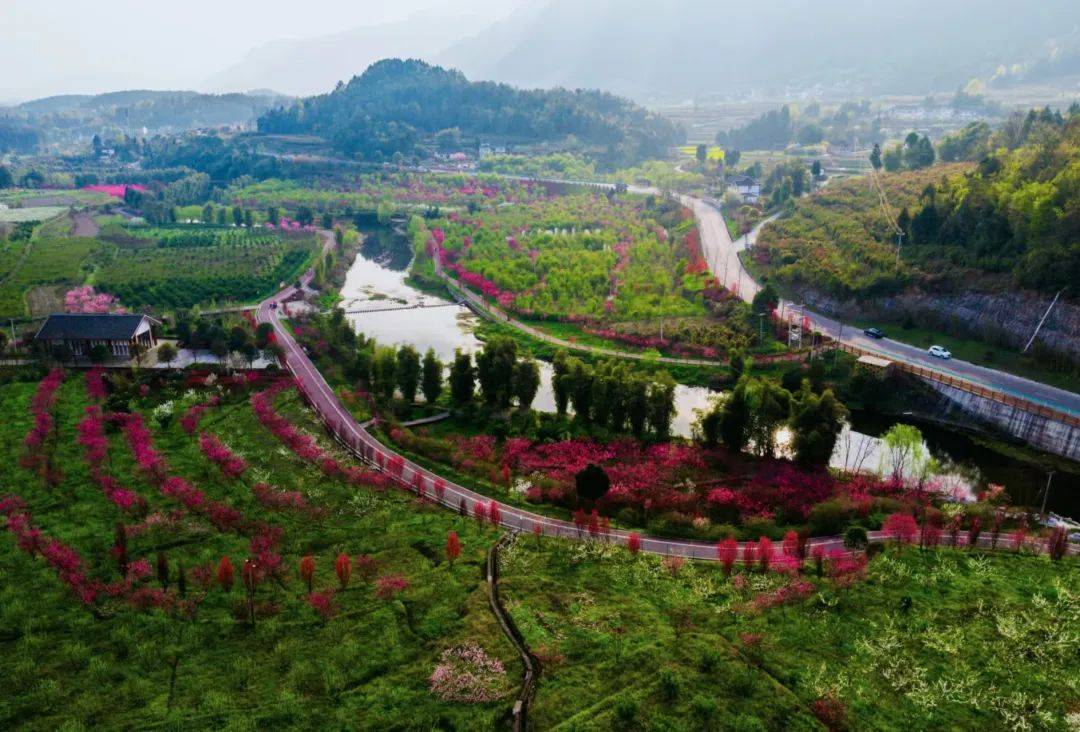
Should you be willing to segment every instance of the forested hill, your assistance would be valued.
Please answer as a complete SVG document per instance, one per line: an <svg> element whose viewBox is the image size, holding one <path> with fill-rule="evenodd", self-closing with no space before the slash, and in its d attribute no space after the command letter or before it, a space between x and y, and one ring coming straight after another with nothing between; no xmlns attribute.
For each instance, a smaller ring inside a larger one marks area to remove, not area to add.
<svg viewBox="0 0 1080 732"><path fill-rule="evenodd" d="M681 141L681 132L672 122L625 99L596 90L525 90L490 82L470 82L462 73L414 60L387 59L373 64L362 74L328 94L308 98L264 114L259 121L260 132L283 134L314 134L327 138L338 151L371 160L386 159L395 153L412 154L417 144L445 130L439 139L445 150L480 139L516 143L556 142L572 136L585 145L602 149L613 162L625 163L665 155L668 147Z"/></svg>
<svg viewBox="0 0 1080 732"><path fill-rule="evenodd" d="M894 293L913 286L932 292L945 288L995 290L1017 287L1052 294L1066 287L1065 297L1073 301L1080 296L1080 107L1066 115L1047 111L1013 117L999 130L991 132L985 125L973 127L942 145L970 149L970 155L949 154L948 158L976 156L978 164L948 165L883 175L882 182L898 226L904 230L901 268L896 268L894 225L882 216L879 198L860 180L836 184L795 204L792 214L763 230L755 257L783 284L811 286L839 297L871 297Z"/></svg>

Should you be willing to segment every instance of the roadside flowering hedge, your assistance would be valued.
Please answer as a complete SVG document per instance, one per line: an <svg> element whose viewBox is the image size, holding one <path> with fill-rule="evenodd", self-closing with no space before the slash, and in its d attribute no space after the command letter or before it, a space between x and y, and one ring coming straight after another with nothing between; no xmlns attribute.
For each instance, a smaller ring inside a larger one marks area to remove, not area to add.
<svg viewBox="0 0 1080 732"><path fill-rule="evenodd" d="M277 413L273 405L274 397L287 389L294 387L293 381L285 379L277 382L269 388L253 394L250 403L258 421L272 433L301 460L315 465L330 477L343 477L353 485L365 485L375 487L383 487L388 483L385 474L351 465L343 466L326 451L321 448L314 437L299 430L286 419Z"/></svg>

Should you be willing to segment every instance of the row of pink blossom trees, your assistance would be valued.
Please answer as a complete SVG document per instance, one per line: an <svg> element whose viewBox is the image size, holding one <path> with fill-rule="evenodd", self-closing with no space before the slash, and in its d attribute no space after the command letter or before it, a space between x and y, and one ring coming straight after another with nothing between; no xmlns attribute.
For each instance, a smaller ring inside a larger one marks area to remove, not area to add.
<svg viewBox="0 0 1080 732"><path fill-rule="evenodd" d="M58 368L53 370L39 382L30 404L30 411L33 423L24 440L24 451L19 462L20 466L38 475L48 487L55 487L62 479L62 474L53 461L54 444L57 426L53 414L57 398L57 393L64 379L64 371Z"/></svg>
<svg viewBox="0 0 1080 732"><path fill-rule="evenodd" d="M1021 514L1014 532L1004 533L1002 529L1005 519L1004 510L996 511L989 527L984 527L982 518L977 515L970 516L965 530L962 515L956 514L947 522L935 511L928 510L921 525L910 513L898 512L889 515L883 523L882 529L883 535L901 545L918 543L922 549L935 548L945 542L952 547L965 546L970 548L985 546L996 551L1000 542L1018 552L1025 548L1037 553L1044 549L1051 559L1060 560L1068 553L1069 545L1067 530L1063 527L1053 527L1045 537L1030 536L1027 517Z"/></svg>
<svg viewBox="0 0 1080 732"><path fill-rule="evenodd" d="M299 458L316 466L328 476L333 478L342 477L351 484L381 487L386 486L386 478L383 474L363 469L356 466L343 466L329 453L321 448L314 437L299 430L287 419L276 412L273 401L276 396L294 385L290 380L282 380L265 390L253 394L250 401L254 413L261 424L265 427Z"/></svg>
<svg viewBox="0 0 1080 732"><path fill-rule="evenodd" d="M151 575L149 563L144 560L121 563L121 579L111 582L101 582L89 576L84 559L75 549L60 541L47 536L34 524L25 502L19 495L11 494L0 498L0 515L6 518L4 526L15 537L18 548L31 556L40 556L56 573L58 578L83 605L91 606L106 598L121 598L138 607L140 603L139 594L143 589L137 585Z"/></svg>

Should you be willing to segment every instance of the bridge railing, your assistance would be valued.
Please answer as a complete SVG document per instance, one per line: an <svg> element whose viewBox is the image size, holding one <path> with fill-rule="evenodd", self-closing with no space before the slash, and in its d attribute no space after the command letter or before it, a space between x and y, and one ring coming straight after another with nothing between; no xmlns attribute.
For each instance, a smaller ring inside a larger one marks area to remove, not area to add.
<svg viewBox="0 0 1080 732"><path fill-rule="evenodd" d="M847 343L834 343L834 347L854 355L864 355L888 359L894 364L895 368L923 379L957 389L991 401L1074 427L1080 427L1080 417L1010 394L993 389L981 384L964 379L927 367L899 360L890 359L882 354Z"/></svg>

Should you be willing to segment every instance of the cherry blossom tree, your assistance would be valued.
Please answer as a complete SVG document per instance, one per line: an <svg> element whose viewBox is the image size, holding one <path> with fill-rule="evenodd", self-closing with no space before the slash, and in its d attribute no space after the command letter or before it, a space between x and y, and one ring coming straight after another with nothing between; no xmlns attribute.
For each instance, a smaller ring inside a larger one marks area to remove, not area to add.
<svg viewBox="0 0 1080 732"><path fill-rule="evenodd" d="M918 527L914 519L909 513L903 512L896 512L888 516L883 523L882 529L886 536L894 540L900 545L913 543L918 533Z"/></svg>

